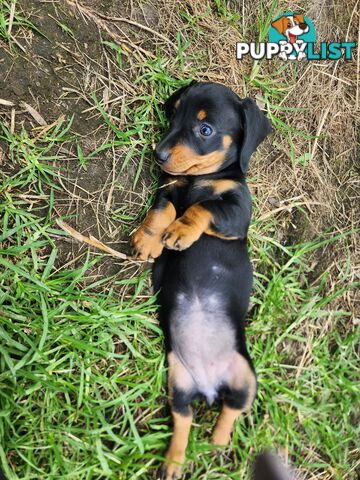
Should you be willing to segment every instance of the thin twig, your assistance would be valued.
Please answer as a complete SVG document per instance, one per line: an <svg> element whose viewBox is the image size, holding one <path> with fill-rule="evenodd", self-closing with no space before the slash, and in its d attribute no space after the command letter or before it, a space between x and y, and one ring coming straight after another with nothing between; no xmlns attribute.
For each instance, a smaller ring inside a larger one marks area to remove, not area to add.
<svg viewBox="0 0 360 480"><path fill-rule="evenodd" d="M139 23L123 17L107 17L99 13L98 12L98 16L108 21L117 22L121 22L129 24L138 27L138 28L146 31L156 36L157 36L172 46L176 50L177 50L177 46L170 40L159 32L156 31L152 29L151 28Z"/></svg>
<svg viewBox="0 0 360 480"><path fill-rule="evenodd" d="M20 106L26 110L34 119L38 124L42 126L46 126L48 124L47 123L44 118L39 114L41 113L38 112L31 106L25 102L20 102Z"/></svg>
<svg viewBox="0 0 360 480"><path fill-rule="evenodd" d="M13 23L15 12L15 6L16 2L17 1L13 0L12 1L10 9L9 22L7 33L10 38L11 34Z"/></svg>
<svg viewBox="0 0 360 480"><path fill-rule="evenodd" d="M0 105L12 107L16 105L13 102L3 99L0 98Z"/></svg>
<svg viewBox="0 0 360 480"><path fill-rule="evenodd" d="M117 258L125 260L130 258L126 254L119 252L106 245L91 235L88 237L85 236L60 219L57 219L56 222L58 226L72 237L78 241L89 245L105 252Z"/></svg>
<svg viewBox="0 0 360 480"><path fill-rule="evenodd" d="M15 118L16 112L15 108L12 108L11 111L10 129L10 133L13 134L14 134L15 130Z"/></svg>
<svg viewBox="0 0 360 480"><path fill-rule="evenodd" d="M260 216L257 220L258 221L262 221L266 219L275 214L285 210L286 211L291 211L291 209L295 207L300 206L318 205L326 207L327 205L323 203L315 201L307 201L305 202L295 202L291 204L285 205L282 206L267 212Z"/></svg>

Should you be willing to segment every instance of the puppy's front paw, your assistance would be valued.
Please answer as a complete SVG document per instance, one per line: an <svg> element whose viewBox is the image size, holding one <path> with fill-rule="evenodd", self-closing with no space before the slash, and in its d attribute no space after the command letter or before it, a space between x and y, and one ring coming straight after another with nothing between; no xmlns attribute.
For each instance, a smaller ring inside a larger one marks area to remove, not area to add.
<svg viewBox="0 0 360 480"><path fill-rule="evenodd" d="M154 259L160 256L164 247L161 241L161 237L159 234L155 234L150 230L146 227L140 227L135 233L132 238L132 243L134 251L135 256L141 260L145 261L150 259Z"/></svg>
<svg viewBox="0 0 360 480"><path fill-rule="evenodd" d="M165 231L162 237L162 242L166 248L173 250L183 250L189 248L194 242L200 238L201 234L194 224L185 224L181 218L171 224Z"/></svg>

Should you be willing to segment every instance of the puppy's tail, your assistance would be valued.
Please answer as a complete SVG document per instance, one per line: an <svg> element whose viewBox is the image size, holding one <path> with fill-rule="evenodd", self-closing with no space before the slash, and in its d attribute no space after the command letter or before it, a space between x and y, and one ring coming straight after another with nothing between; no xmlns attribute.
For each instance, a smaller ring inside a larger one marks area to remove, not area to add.
<svg viewBox="0 0 360 480"><path fill-rule="evenodd" d="M256 458L254 463L253 470L252 480L301 480L291 469L286 467L282 462L278 456L273 455L268 452L263 452Z"/></svg>

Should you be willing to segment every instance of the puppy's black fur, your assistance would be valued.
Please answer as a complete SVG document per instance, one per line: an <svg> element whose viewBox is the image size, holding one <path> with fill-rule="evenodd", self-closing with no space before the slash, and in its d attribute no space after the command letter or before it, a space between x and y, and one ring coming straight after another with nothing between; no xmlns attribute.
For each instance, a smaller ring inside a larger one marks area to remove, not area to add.
<svg viewBox="0 0 360 480"><path fill-rule="evenodd" d="M176 92L165 104L165 110L170 122L170 129L157 146L158 162L163 171L154 205L133 238L135 249L141 259L156 258L153 270L153 283L158 296L160 322L164 332L169 364L169 383L175 427L174 435L168 451L164 478L175 478L179 471L170 462L183 462L185 446L183 438L190 427L187 418L191 417L190 403L199 396L204 396L210 404L217 396L223 399L224 407L214 434L214 443L227 443L233 420L237 415L251 406L256 392L256 381L254 369L246 347L244 329L244 323L252 287L252 270L247 251L246 238L251 216L251 200L245 179L251 155L271 130L270 123L251 98L242 100L228 88L214 83L195 83Z"/></svg>

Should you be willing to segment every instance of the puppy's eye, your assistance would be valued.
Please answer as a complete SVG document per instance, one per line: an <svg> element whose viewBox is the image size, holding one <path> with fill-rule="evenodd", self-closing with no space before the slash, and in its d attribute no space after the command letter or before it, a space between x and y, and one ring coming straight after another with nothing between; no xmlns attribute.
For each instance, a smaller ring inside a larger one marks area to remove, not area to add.
<svg viewBox="0 0 360 480"><path fill-rule="evenodd" d="M204 123L200 125L200 134L204 136L209 136L213 133L213 129L208 124Z"/></svg>

